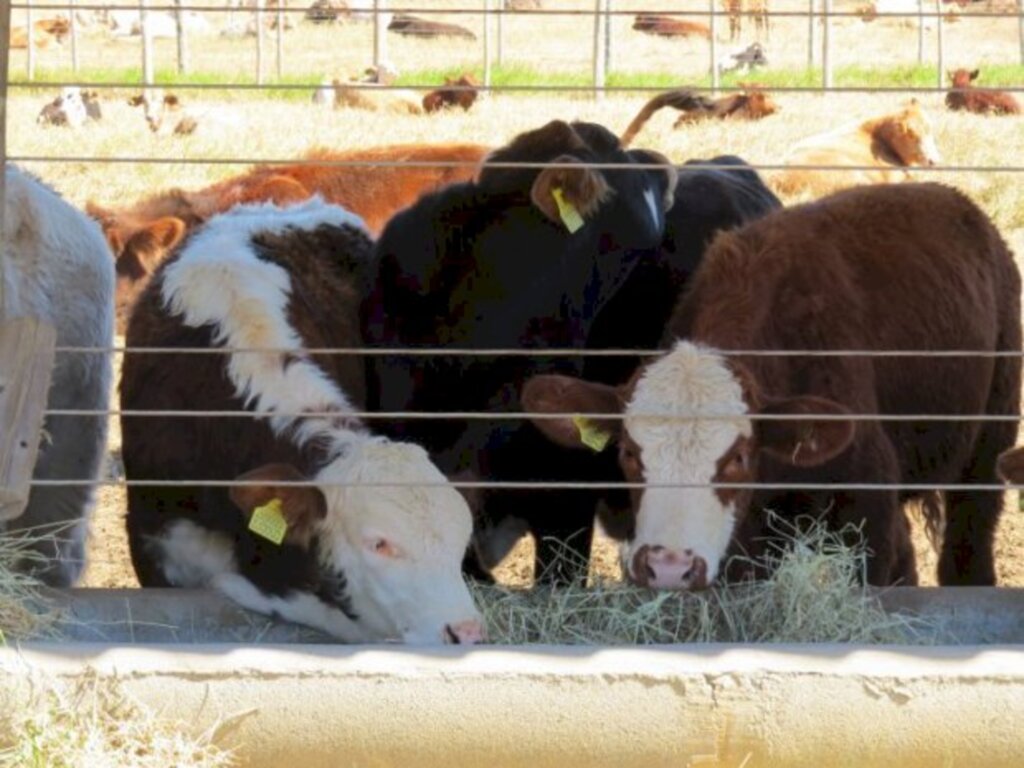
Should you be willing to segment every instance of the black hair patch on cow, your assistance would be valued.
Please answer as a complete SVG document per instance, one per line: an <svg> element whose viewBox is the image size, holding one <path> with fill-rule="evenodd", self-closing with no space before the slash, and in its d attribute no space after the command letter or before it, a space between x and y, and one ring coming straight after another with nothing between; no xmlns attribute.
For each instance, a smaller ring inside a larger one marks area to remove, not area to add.
<svg viewBox="0 0 1024 768"><path fill-rule="evenodd" d="M344 570L336 570L328 566L321 565L318 574L318 581L314 593L321 601L339 610L352 621L358 621L359 617L353 608L352 599L348 589L348 580ZM318 548L319 541L314 539L314 551Z"/></svg>

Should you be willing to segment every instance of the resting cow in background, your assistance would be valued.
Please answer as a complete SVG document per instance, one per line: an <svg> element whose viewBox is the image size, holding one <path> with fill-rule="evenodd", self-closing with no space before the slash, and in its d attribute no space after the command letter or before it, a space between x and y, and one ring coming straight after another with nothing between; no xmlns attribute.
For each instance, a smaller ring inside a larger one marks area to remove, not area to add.
<svg viewBox="0 0 1024 768"><path fill-rule="evenodd" d="M978 114L1007 115L1017 115L1021 113L1020 105L1012 94L1003 91L979 90L973 86L973 81L977 79L980 73L979 69L971 70L959 69L949 74L953 89L946 94L945 101L947 108L953 111L966 111Z"/></svg>
<svg viewBox="0 0 1024 768"><path fill-rule="evenodd" d="M858 123L852 123L826 133L813 136L794 145L784 160L790 166L851 166L858 169L844 170L805 168L792 168L769 175L769 182L777 191L790 195L803 193L818 196L846 187L867 184L899 182L909 178L908 166L933 166L942 161L932 133L931 123L915 99L898 112Z"/></svg>
<svg viewBox="0 0 1024 768"><path fill-rule="evenodd" d="M44 106L37 118L37 124L46 124L76 128L82 125L88 120L101 120L101 110L96 91L82 92L78 86L68 86L61 89L60 95Z"/></svg>
<svg viewBox="0 0 1024 768"><path fill-rule="evenodd" d="M916 584L917 576L904 501L922 500L930 530L941 531L939 584L994 584L993 542L1003 494L984 490L937 492L843 489L842 485L950 485L995 483L997 456L1016 441L1017 421L876 421L843 417L928 414L1018 416L1021 384L1020 276L1008 248L986 215L960 192L935 184L873 186L844 191L824 200L778 212L714 240L665 330L665 355L640 368L626 386L614 387L561 376L534 377L522 393L525 408L541 413L582 412L625 414L594 427L608 431L627 479L652 485L633 494L636 530L623 562L628 576L639 584L662 588L701 588L715 579L731 553L760 558L778 537L765 512L769 509L798 527L798 515L818 517L833 531L862 530L869 554L866 577L871 585ZM781 356L746 354L739 351L954 350L1015 353L1005 357L863 356ZM556 442L586 455L577 426L569 419L537 420L537 426ZM708 484L775 484L775 488L714 487ZM800 489L807 484L838 484L839 490ZM712 420L672 419L696 413L720 417ZM740 576L748 564L735 563Z"/></svg>
<svg viewBox="0 0 1024 768"><path fill-rule="evenodd" d="M479 95L478 88L480 84L472 75L467 73L457 78L445 78L445 87L429 92L424 96L422 105L425 112L430 113L457 106L466 111L474 104Z"/></svg>
<svg viewBox="0 0 1024 768"><path fill-rule="evenodd" d="M674 124L677 129L687 124L714 118L723 119L727 118L736 119L758 120L775 113L780 109L770 95L754 86L747 86L747 91L714 100L700 95L689 89L678 89L658 94L644 105L623 134L623 143L630 143L655 113L665 107L671 107L683 113Z"/></svg>
<svg viewBox="0 0 1024 768"><path fill-rule="evenodd" d="M209 222L160 268L130 319L127 346L290 350L261 353L126 355L121 384L122 407L131 411L198 410L249 412L254 418L121 416L125 473L134 483L151 479L183 481L175 487L129 486L127 525L133 563L142 586L211 586L247 608L316 627L350 643L397 639L413 643L472 643L483 639L482 624L459 570L473 526L465 500L448 484L421 447L371 435L354 414L364 407L363 357L308 355L307 348L359 348L358 310L363 276L373 248L362 222L346 210L314 199L293 207L239 206ZM191 485L187 481L235 481L248 483L232 488ZM281 485L297 481L314 482L312 486ZM278 529L262 529L260 519Z"/></svg>
<svg viewBox="0 0 1024 768"><path fill-rule="evenodd" d="M711 32L707 25L672 16L657 14L638 14L635 18L631 29L658 36L670 38L679 38L698 37L710 40Z"/></svg>
<svg viewBox="0 0 1024 768"><path fill-rule="evenodd" d="M5 239L0 269L4 298L0 320L26 316L40 318L56 327L58 347L106 348L112 344L114 276L108 250L97 225L37 180L9 164L6 173ZM34 545L43 562L23 564L52 586L72 586L84 570L86 536L94 482L101 469L106 445L107 419L105 415L71 416L47 415L33 476L37 480L66 480L85 481L79 486L33 486L24 514L6 524L6 530L31 529L30 536L41 537ZM46 409L77 409L104 412L109 406L112 364L107 354L57 352Z"/></svg>
<svg viewBox="0 0 1024 768"><path fill-rule="evenodd" d="M425 38L454 37L470 40L476 40L476 35L471 31L459 25L428 20L408 14L396 14L388 25L388 31L394 32L403 35Z"/></svg>
<svg viewBox="0 0 1024 768"><path fill-rule="evenodd" d="M168 252L191 230L211 217L239 203L270 201L281 204L298 202L316 194L361 216L374 236L394 212L411 204L423 193L471 177L488 148L471 144L430 145L426 144L387 146L341 152L315 150L306 155L307 160L344 163L340 165L300 163L282 166L258 166L249 171L197 191L167 190L118 212L90 203L86 210L100 221L116 260L118 278L117 293L117 324L122 333L129 308ZM374 162L384 163L378 166L366 164Z"/></svg>
<svg viewBox="0 0 1024 768"><path fill-rule="evenodd" d="M426 196L388 222L377 245L375 266L363 312L364 341L369 345L416 348L531 349L624 346L643 349L656 343L679 288L716 228L730 228L779 206L753 171L676 169L659 153L624 149L616 137L599 124L554 122L521 135L488 157L475 179ZM553 355L409 356L379 358L370 374L371 408L386 411L519 411L518 386L529 374L547 370L583 372L580 358ZM557 451L529 424L511 420L415 420L382 423L381 428L427 446L447 474L492 481L599 481L618 478L614 460L594 469L593 460ZM536 576L561 576L548 570L565 544L586 561L599 490L486 490L471 495L477 516L476 561L466 565L478 576L497 563L525 529L537 538ZM614 383L636 365L632 355L628 360L602 360L592 366ZM498 167L508 163L556 163L562 167ZM611 168L589 169L587 163L612 164ZM606 525L622 524L606 516Z"/></svg>

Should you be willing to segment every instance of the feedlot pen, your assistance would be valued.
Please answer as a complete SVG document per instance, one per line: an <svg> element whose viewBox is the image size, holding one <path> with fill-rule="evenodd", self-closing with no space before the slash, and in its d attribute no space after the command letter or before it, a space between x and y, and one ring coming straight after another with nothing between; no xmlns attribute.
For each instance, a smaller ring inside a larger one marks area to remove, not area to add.
<svg viewBox="0 0 1024 768"><path fill-rule="evenodd" d="M656 149L676 162L730 153L744 158L772 184L789 148L802 138L898 109L913 96L930 119L942 163L910 169L913 179L942 181L963 190L989 215L1024 268L1024 118L985 116L946 110L947 71L980 68L980 85L1024 96L1024 3L1018 0L890 5L839 0L762 0L770 23L766 32L747 15L733 41L727 5L714 2L543 0L539 8L515 10L497 0L425 0L407 7L376 0L356 16L324 24L307 19L305 4L137 3L47 3L31 0L0 9L1 45L41 19L72 13L75 19L64 42L3 49L0 85L7 142L0 139L0 159L29 169L76 207L121 208L166 188L198 189L240 173L256 163L296 163L315 147L337 150L413 142L473 142L494 148L555 118L597 121L619 134L650 96L683 85L710 97L739 92L752 80L772 92L781 110L760 121L703 121L676 129L663 113L647 124L633 146ZM107 460L93 512L82 589L59 594L72 619L61 644L32 643L24 658L55 676L71 678L87 667L133 679L132 693L155 708L173 701L203 725L249 708L226 738L251 764L272 765L301 756L310 765L329 765L342 748L359 764L443 764L447 750L468 764L547 765L820 765L851 747L864 759L914 765L1020 765L1024 746L1010 717L1024 695L1019 643L1024 642L1024 523L1015 489L1008 492L996 539L997 588L890 589L881 596L885 608L937 618L957 647L870 651L859 645L817 648L698 645L642 650L539 648L400 651L328 648L324 636L245 613L211 594L181 590L138 594L124 530L126 498L116 386L125 349L122 335L107 350L60 350L61 354L108 354L115 366ZM321 107L309 100L324 78L348 78L381 61L395 65L399 79L382 90L411 89L419 96L468 71L481 82L481 96L470 109L420 115ZM150 83L159 85L202 113L194 134L153 133L128 99ZM75 127L36 124L39 111L66 84L98 91L103 119ZM100 11L139 12L206 20L168 37L115 35ZM386 31L389 14L404 13L467 27L477 39L417 39ZM706 26L708 33L684 38L649 36L631 28L638 12L668 14ZM526 588L533 582L533 541L523 538L495 571L499 584ZM591 560L591 577L621 580L616 544L598 530ZM920 583L935 585L936 557L919 515L911 512ZM763 45L769 64L751 73L723 72L716 63L755 41ZM314 728L304 740L275 722L314 718L325 711L371 730ZM367 707L361 714L333 692L319 713L309 707L329 685L341 685ZM877 744L858 744L853 727L837 726L842 711L856 711ZM498 722L533 705L521 733L509 734ZM0 673L13 679L22 660L3 656ZM618 737L593 735L617 719ZM802 732L803 753L784 744ZM788 701L802 701L818 718L797 711ZM787 206L810 196L779 194ZM973 705L992 715L988 722L971 714ZM274 644L261 656L254 643Z"/></svg>

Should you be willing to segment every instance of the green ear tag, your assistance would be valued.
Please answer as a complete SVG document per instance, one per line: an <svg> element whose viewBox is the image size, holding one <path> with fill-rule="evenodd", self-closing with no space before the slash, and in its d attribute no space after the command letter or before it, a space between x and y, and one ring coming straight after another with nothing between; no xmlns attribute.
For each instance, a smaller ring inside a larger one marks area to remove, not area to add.
<svg viewBox="0 0 1024 768"><path fill-rule="evenodd" d="M553 187L551 191L559 212L560 217L570 233L574 233L584 226L583 218L573 204L565 199L563 191L560 187Z"/></svg>
<svg viewBox="0 0 1024 768"><path fill-rule="evenodd" d="M579 416L574 416L572 419L573 423L577 428L580 434L581 442L586 446L595 452L601 452L606 448L612 437L611 433L600 429L594 425L586 418Z"/></svg>
<svg viewBox="0 0 1024 768"><path fill-rule="evenodd" d="M266 504L255 508L249 523L249 530L277 545L281 544L287 531L287 523L282 511L282 503L280 499L274 498Z"/></svg>

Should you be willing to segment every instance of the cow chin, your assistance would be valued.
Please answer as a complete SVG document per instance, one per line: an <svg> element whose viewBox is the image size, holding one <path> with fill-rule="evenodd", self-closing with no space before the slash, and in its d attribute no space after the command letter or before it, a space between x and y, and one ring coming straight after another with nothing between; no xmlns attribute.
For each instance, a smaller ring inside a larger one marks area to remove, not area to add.
<svg viewBox="0 0 1024 768"><path fill-rule="evenodd" d="M657 589L704 589L714 581L729 544L735 524L735 511L732 504L721 504L713 497L687 500L663 491L647 489L637 517L637 533L635 539L622 552L623 568L629 580L639 586Z"/></svg>

